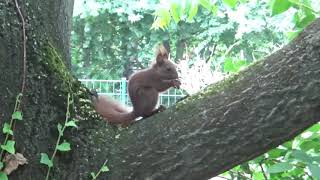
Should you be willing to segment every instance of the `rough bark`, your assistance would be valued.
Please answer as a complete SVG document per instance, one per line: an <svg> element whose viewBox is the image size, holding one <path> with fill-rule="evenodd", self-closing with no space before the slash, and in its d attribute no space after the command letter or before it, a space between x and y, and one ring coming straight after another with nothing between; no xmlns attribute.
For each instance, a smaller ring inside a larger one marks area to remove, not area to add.
<svg viewBox="0 0 320 180"><path fill-rule="evenodd" d="M292 43L261 62L255 64L246 70L218 84L209 87L204 91L185 100L164 112L142 121L138 122L126 129L119 129L104 122L92 112L87 92L70 74L64 62L67 58L67 44L60 42L68 31L72 1L39 0L29 2L29 6L21 5L28 20L28 65L27 90L24 96L23 106L24 120L16 124L15 135L17 151L23 153L29 161L28 165L21 167L11 175L9 179L43 179L47 168L39 163L41 151L51 154L58 134L56 128L58 122L64 122L67 94L72 92L74 99L71 114L80 120L77 130L67 130L65 137L72 145L72 151L65 153L58 153L54 163L51 179L90 179L90 172L96 172L106 158L111 172L102 175L100 179L207 179L239 164L255 157L292 138L320 119L320 19L316 21ZM0 15L5 18L0 20L0 68L1 72L0 99L1 124L10 117L15 97L19 92L21 79L21 27L13 3L0 1ZM67 11L56 11L60 5ZM60 21L58 17L66 17L67 21ZM54 27L62 28L55 32ZM47 10L54 6L53 10Z"/></svg>

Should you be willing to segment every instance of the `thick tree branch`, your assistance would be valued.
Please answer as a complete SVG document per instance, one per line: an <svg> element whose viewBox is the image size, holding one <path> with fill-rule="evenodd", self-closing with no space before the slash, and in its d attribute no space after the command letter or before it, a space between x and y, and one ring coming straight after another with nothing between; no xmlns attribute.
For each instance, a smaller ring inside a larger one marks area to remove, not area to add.
<svg viewBox="0 0 320 180"><path fill-rule="evenodd" d="M119 139L111 145L108 156L111 170L107 179L125 179L129 178L138 179L207 179L217 175L241 163L251 159L265 152L294 137L313 124L320 120L320 21L319 19L309 27L293 42L264 60L254 65L237 75L219 84L209 87L204 91L179 103L176 107L172 108L149 119L137 123L121 134Z"/></svg>

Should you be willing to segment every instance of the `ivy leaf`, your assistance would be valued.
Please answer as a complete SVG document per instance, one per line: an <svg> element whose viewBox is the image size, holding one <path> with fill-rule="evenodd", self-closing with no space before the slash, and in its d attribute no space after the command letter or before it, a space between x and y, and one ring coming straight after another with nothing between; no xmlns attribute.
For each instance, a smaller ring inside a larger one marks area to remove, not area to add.
<svg viewBox="0 0 320 180"><path fill-rule="evenodd" d="M310 171L312 175L315 179L320 179L320 166L319 165L311 164L310 164L309 163L308 168Z"/></svg>
<svg viewBox="0 0 320 180"><path fill-rule="evenodd" d="M287 171L292 169L294 167L290 164L288 163L290 162L283 162L275 164L268 168L268 172L271 173L277 173Z"/></svg>
<svg viewBox="0 0 320 180"><path fill-rule="evenodd" d="M58 122L57 128L60 136L63 136L63 128L61 124L59 123Z"/></svg>
<svg viewBox="0 0 320 180"><path fill-rule="evenodd" d="M237 0L223 0L224 4L225 4L232 8L235 8L237 4Z"/></svg>
<svg viewBox="0 0 320 180"><path fill-rule="evenodd" d="M4 123L3 132L4 134L8 134L13 135L13 131L11 129L10 125L8 123Z"/></svg>
<svg viewBox="0 0 320 180"><path fill-rule="evenodd" d="M0 180L8 180L8 179L7 175L3 172L0 172Z"/></svg>
<svg viewBox="0 0 320 180"><path fill-rule="evenodd" d="M0 171L2 169L4 165L3 162L0 162Z"/></svg>
<svg viewBox="0 0 320 180"><path fill-rule="evenodd" d="M15 154L15 149L14 144L15 146L15 141L9 140L5 145L1 145L1 148L6 151L10 153L11 154Z"/></svg>
<svg viewBox="0 0 320 180"><path fill-rule="evenodd" d="M53 165L52 161L51 161L46 153L41 153L41 158L40 163L43 164L47 165L49 167L53 167Z"/></svg>
<svg viewBox="0 0 320 180"><path fill-rule="evenodd" d="M70 120L72 121L68 121L65 125L67 127L73 127L78 128L78 126L76 124L77 121L75 120Z"/></svg>
<svg viewBox="0 0 320 180"><path fill-rule="evenodd" d="M93 179L97 179L95 178L96 176L94 172L92 172L90 173L90 174Z"/></svg>
<svg viewBox="0 0 320 180"><path fill-rule="evenodd" d="M22 120L22 112L20 111L15 111L12 115L12 119L18 120Z"/></svg>
<svg viewBox="0 0 320 180"><path fill-rule="evenodd" d="M64 142L57 146L57 149L60 151L70 151L71 150L70 145L71 144L65 141Z"/></svg>
<svg viewBox="0 0 320 180"><path fill-rule="evenodd" d="M108 172L109 170L109 169L106 165L102 167L101 170L103 172Z"/></svg>
<svg viewBox="0 0 320 180"><path fill-rule="evenodd" d="M272 0L271 2L272 16L274 16L282 13L288 10L292 5L292 3L288 0Z"/></svg>

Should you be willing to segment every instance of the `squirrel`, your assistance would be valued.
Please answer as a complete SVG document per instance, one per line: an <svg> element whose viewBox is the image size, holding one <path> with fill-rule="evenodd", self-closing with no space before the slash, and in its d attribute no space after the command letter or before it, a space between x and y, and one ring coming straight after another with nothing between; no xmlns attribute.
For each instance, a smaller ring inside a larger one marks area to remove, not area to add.
<svg viewBox="0 0 320 180"><path fill-rule="evenodd" d="M104 118L110 123L129 124L139 117L145 118L151 116L156 113L162 110L163 106L156 109L159 93L164 91L172 87L179 88L181 84L178 75L175 64L169 60L169 53L163 45L160 45L157 49L156 54L156 58L150 67L139 71L135 73L129 78L128 83L128 92L133 106L133 110L129 111L126 107L122 105L115 100L110 97L106 96L98 96L93 102L96 111Z"/></svg>

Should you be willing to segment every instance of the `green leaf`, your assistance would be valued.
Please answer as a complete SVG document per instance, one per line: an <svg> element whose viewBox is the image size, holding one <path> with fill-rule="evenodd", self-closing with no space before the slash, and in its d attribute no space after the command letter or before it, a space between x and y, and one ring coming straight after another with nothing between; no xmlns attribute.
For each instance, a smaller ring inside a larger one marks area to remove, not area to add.
<svg viewBox="0 0 320 180"><path fill-rule="evenodd" d="M8 180L8 179L7 175L3 172L0 172L0 180Z"/></svg>
<svg viewBox="0 0 320 180"><path fill-rule="evenodd" d="M13 131L11 129L10 125L8 123L4 123L3 132L4 134L8 134L13 135Z"/></svg>
<svg viewBox="0 0 320 180"><path fill-rule="evenodd" d="M237 4L237 0L223 0L224 4L225 4L232 8L235 8Z"/></svg>
<svg viewBox="0 0 320 180"><path fill-rule="evenodd" d="M226 58L226 59L224 63L224 71L227 72L237 72L243 67L247 66L247 64L245 60L237 60L235 61L231 58Z"/></svg>
<svg viewBox="0 0 320 180"><path fill-rule="evenodd" d="M92 172L90 173L90 174L93 179L97 179L95 178L96 176L94 172Z"/></svg>
<svg viewBox="0 0 320 180"><path fill-rule="evenodd" d="M316 17L315 15L311 13L312 14L309 14L304 17L297 23L296 24L297 27L300 28L304 28L306 27L317 18Z"/></svg>
<svg viewBox="0 0 320 180"><path fill-rule="evenodd" d="M180 5L176 3L172 3L171 6L170 11L173 18L176 23L178 23L180 20L180 14L179 14L181 6L178 6Z"/></svg>
<svg viewBox="0 0 320 180"><path fill-rule="evenodd" d="M198 11L198 4L193 5L191 8L190 8L188 17L188 21L192 21L192 20L197 13Z"/></svg>
<svg viewBox="0 0 320 180"><path fill-rule="evenodd" d="M288 10L292 5L292 3L288 0L272 0L271 2L272 16L274 16L282 13Z"/></svg>
<svg viewBox="0 0 320 180"><path fill-rule="evenodd" d="M264 179L263 173L261 172L254 172L253 175L253 179L255 180L257 180L255 179L260 180Z"/></svg>
<svg viewBox="0 0 320 180"><path fill-rule="evenodd" d="M209 10L211 10L211 4L209 0L199 0L199 3L205 8Z"/></svg>
<svg viewBox="0 0 320 180"><path fill-rule="evenodd" d="M287 32L287 36L290 41L291 41L297 37L301 32L301 30L297 30L299 31L293 31Z"/></svg>
<svg viewBox="0 0 320 180"><path fill-rule="evenodd" d="M53 165L52 161L51 161L46 153L41 153L41 158L40 163L43 164L47 165L49 167L53 167Z"/></svg>
<svg viewBox="0 0 320 180"><path fill-rule="evenodd" d="M292 169L293 167L292 165L287 162L283 162L275 164L268 168L268 172L271 173L277 173L287 171Z"/></svg>
<svg viewBox="0 0 320 180"><path fill-rule="evenodd" d="M58 122L57 128L60 136L63 136L63 128L61 124L59 123Z"/></svg>
<svg viewBox="0 0 320 180"><path fill-rule="evenodd" d="M73 127L78 128L77 124L76 126L76 121L74 120L70 120L72 121L68 121L65 125L67 127Z"/></svg>
<svg viewBox="0 0 320 180"><path fill-rule="evenodd" d="M18 120L22 120L22 112L21 111L17 111L12 114L12 119Z"/></svg>
<svg viewBox="0 0 320 180"><path fill-rule="evenodd" d="M288 149L292 149L292 146L293 142L291 141L289 141L281 145Z"/></svg>
<svg viewBox="0 0 320 180"><path fill-rule="evenodd" d="M4 165L3 162L0 162L0 171L2 169Z"/></svg>
<svg viewBox="0 0 320 180"><path fill-rule="evenodd" d="M107 166L103 166L101 169L102 172L108 172L109 170L109 168Z"/></svg>
<svg viewBox="0 0 320 180"><path fill-rule="evenodd" d="M313 161L312 157L307 154L304 152L300 150L295 150L292 152L292 156L297 160L302 162L309 163L311 164Z"/></svg>
<svg viewBox="0 0 320 180"><path fill-rule="evenodd" d="M213 15L217 15L218 11L218 6L217 5L213 5L212 10Z"/></svg>
<svg viewBox="0 0 320 180"><path fill-rule="evenodd" d="M308 169L309 169L311 173L314 178L320 180L320 166L319 165L311 164L309 166L308 164Z"/></svg>
<svg viewBox="0 0 320 180"><path fill-rule="evenodd" d="M310 150L313 149L317 148L319 145L319 143L314 141L307 140L303 142L302 142L300 146L298 146L302 149L301 150L305 151L305 152Z"/></svg>
<svg viewBox="0 0 320 180"><path fill-rule="evenodd" d="M224 71L227 72L236 72L236 71L233 65L233 60L231 58L227 58L224 62Z"/></svg>
<svg viewBox="0 0 320 180"><path fill-rule="evenodd" d="M274 148L276 149L273 149L266 154L270 155L267 157L272 158L274 159L277 158L281 156L285 153L286 153L286 150L282 149Z"/></svg>
<svg viewBox="0 0 320 180"><path fill-rule="evenodd" d="M314 125L307 130L307 131L311 131L311 132L315 133L320 131L320 124L318 123Z"/></svg>
<svg viewBox="0 0 320 180"><path fill-rule="evenodd" d="M15 141L10 140L9 139L5 145L1 145L1 148L6 151L10 153L11 154L15 154L15 149L14 144L15 146Z"/></svg>
<svg viewBox="0 0 320 180"><path fill-rule="evenodd" d="M64 142L57 146L57 149L60 151L70 151L71 150L70 145L71 144L65 141Z"/></svg>

